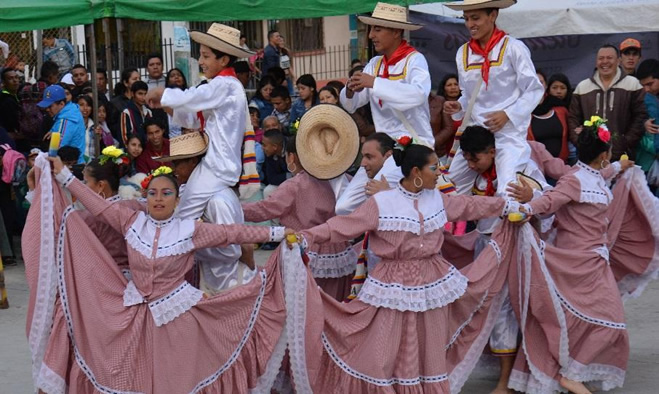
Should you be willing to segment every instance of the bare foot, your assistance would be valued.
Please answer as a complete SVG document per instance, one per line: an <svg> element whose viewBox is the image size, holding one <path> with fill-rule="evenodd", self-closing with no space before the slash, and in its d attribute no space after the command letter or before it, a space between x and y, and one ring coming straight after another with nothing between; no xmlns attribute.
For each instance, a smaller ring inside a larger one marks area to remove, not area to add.
<svg viewBox="0 0 659 394"><path fill-rule="evenodd" d="M491 390L490 394L513 394L514 392L513 390L503 387L497 387L492 391Z"/></svg>
<svg viewBox="0 0 659 394"><path fill-rule="evenodd" d="M568 379L564 377L561 377L560 382L561 386L567 389L571 392L575 394L593 394L586 387L583 383Z"/></svg>

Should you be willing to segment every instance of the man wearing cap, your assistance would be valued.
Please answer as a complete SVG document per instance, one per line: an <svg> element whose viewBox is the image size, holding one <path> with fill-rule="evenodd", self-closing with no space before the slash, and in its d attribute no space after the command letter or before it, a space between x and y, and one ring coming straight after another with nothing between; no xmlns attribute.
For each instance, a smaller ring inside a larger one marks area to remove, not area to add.
<svg viewBox="0 0 659 394"><path fill-rule="evenodd" d="M385 133L394 139L410 134L420 143L434 147L434 138L430 122L429 106L427 100L431 87L431 80L426 58L403 39L404 30L417 30L423 26L408 22L406 7L382 3L378 3L371 17L360 16L359 19L370 26L369 37L379 55L370 60L363 70L354 73L340 93L341 104L348 112L353 113L363 106L369 104L371 108L376 131ZM339 195L337 199L336 214L349 214L366 199L365 187L369 179L364 169L360 169L343 192L334 191ZM402 173L395 164L393 158L389 158L376 176L378 180L384 175L393 188L402 177Z"/></svg>
<svg viewBox="0 0 659 394"><path fill-rule="evenodd" d="M575 145L583 122L595 115L607 120L607 125L613 136L612 141L612 160L618 160L622 154L627 154L631 159L635 158L636 148L644 133L644 123L647 119L647 113L644 103L644 91L642 86L636 78L625 74L620 67L620 58L617 47L607 43L598 49L596 57L596 70L593 76L580 82L575 89L569 109L568 124L570 132L570 138Z"/></svg>
<svg viewBox="0 0 659 394"><path fill-rule="evenodd" d="M636 39L632 38L628 38L621 42L619 47L620 53L621 65L624 72L628 75L635 76L637 66L640 62L641 56L641 43Z"/></svg>
<svg viewBox="0 0 659 394"><path fill-rule="evenodd" d="M187 187L181 196L178 213L180 217L197 219L202 215L210 198L225 189L231 188L239 182L242 168L242 147L245 131L251 126L244 88L238 79L232 66L237 58L247 57L253 54L240 47L240 31L218 23L213 23L207 33L201 32L190 32L191 38L200 44L200 53L199 64L209 83L183 90L167 88L152 88L147 95L147 99L152 107L165 107L172 114L174 122L186 128L203 129L209 138L208 152L190 176Z"/></svg>
<svg viewBox="0 0 659 394"><path fill-rule="evenodd" d="M496 144L496 155L495 160L499 181L496 195L505 195L507 184L514 181L516 172L522 171L530 156L530 150L526 141L532 112L540 101L545 91L536 74L528 48L520 41L499 30L496 25L499 10L515 4L516 0L466 0L461 2L447 3L448 8L464 12L465 24L471 37L470 41L458 49L456 60L462 94L458 101L445 103L444 110L456 120L463 119L463 128L469 125L481 125L494 133ZM455 185L459 194L469 194L477 173L469 168L458 147L449 169L449 176Z"/></svg>
<svg viewBox="0 0 659 394"><path fill-rule="evenodd" d="M200 278L199 288L210 296L233 287L247 283L255 276L256 271L240 261L242 256L241 245L230 245L226 247L202 249L196 252L195 259L199 264ZM194 132L171 138L170 143L170 155L158 158L157 161L173 163L175 175L183 192L187 186L190 177L194 170L200 163L208 148L208 136L199 132ZM237 195L233 189L225 188L210 198L201 218L205 222L217 224L243 224L244 220L242 208Z"/></svg>
<svg viewBox="0 0 659 394"><path fill-rule="evenodd" d="M80 152L78 164L84 164L85 140L86 125L85 125L80 111L77 104L71 102L67 103L64 89L58 85L51 85L44 91L43 100L36 105L45 110L53 119L53 125L50 131L44 136L44 140L49 140L52 132L60 133L60 147L67 146L71 146L77 148Z"/></svg>

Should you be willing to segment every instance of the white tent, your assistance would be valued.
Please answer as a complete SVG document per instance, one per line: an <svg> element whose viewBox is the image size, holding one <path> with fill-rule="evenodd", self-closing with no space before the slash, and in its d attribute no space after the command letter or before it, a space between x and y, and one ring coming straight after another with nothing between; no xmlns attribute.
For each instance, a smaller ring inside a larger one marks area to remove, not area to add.
<svg viewBox="0 0 659 394"><path fill-rule="evenodd" d="M542 37L558 35L607 34L631 32L655 32L659 30L659 0L518 0L516 5L501 11L497 23L501 28L511 35L519 38ZM451 10L440 3L427 4L411 6L411 11L450 17L460 17L462 13Z"/></svg>

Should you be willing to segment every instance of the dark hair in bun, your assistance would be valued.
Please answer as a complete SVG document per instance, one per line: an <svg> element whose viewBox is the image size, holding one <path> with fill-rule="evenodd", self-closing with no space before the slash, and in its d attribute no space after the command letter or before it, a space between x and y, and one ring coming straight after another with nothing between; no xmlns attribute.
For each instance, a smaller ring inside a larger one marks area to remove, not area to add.
<svg viewBox="0 0 659 394"><path fill-rule="evenodd" d="M89 176L93 178L97 181L106 181L114 192L118 191L120 183L120 179L129 171L129 165L123 164L116 164L111 160L107 160L104 164L100 164L99 159L95 158L88 163L85 168Z"/></svg>
<svg viewBox="0 0 659 394"><path fill-rule="evenodd" d="M582 131L578 136L577 147L579 160L586 164L590 164L603 152L608 152L611 147L611 140L607 143L603 142L597 135L597 130L593 127L584 127Z"/></svg>
<svg viewBox="0 0 659 394"><path fill-rule="evenodd" d="M405 177L409 177L411 170L415 167L422 169L428 162L428 158L435 153L432 149L423 145L415 144L411 144L403 149L399 149L397 146L393 151L393 156L396 164L400 167L402 172Z"/></svg>

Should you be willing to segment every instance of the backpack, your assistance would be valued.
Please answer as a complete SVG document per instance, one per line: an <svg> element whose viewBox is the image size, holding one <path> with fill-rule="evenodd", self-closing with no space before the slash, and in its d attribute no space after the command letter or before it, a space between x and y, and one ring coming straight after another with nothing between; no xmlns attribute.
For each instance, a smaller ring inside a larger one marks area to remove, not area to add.
<svg viewBox="0 0 659 394"><path fill-rule="evenodd" d="M5 151L2 158L2 181L8 184L18 184L24 181L27 173L27 162L24 155L14 150L7 144L0 145L0 147Z"/></svg>
<svg viewBox="0 0 659 394"><path fill-rule="evenodd" d="M24 87L19 94L19 98L22 111L19 117L19 132L23 135L32 143L39 143L43 136L43 132L44 112L36 105L42 98L46 83L40 82L31 85L29 84ZM44 84L43 89L40 88L40 84Z"/></svg>

